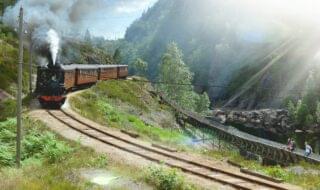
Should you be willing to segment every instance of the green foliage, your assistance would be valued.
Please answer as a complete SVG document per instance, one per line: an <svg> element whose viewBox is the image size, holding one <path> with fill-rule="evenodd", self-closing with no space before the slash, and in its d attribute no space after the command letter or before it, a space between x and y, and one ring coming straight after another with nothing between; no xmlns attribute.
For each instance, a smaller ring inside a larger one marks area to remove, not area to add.
<svg viewBox="0 0 320 190"><path fill-rule="evenodd" d="M71 97L71 106L77 110L81 110L81 114L94 120L108 125L112 127L122 129L135 131L142 136L149 139L157 141L164 142L170 144L175 144L183 143L186 137L181 133L175 130L165 129L160 127L148 125L137 116L120 110L117 105L113 104L112 98L120 100L126 103L130 103L127 98L123 98L121 95L108 97L105 93L110 91L109 87L113 87L113 85L120 87L124 85L121 83L127 83L127 81L108 81L97 84L97 87L93 87L92 90L93 92L88 91L84 92L78 97ZM130 88L136 88L133 85L125 90L130 92ZM135 106L139 106L139 104L132 104ZM135 96L131 95L131 97L137 97ZM107 83L113 83L111 85Z"/></svg>
<svg viewBox="0 0 320 190"><path fill-rule="evenodd" d="M14 163L14 152L13 147L9 147L5 145L2 145L1 143L0 148L0 166L12 166Z"/></svg>
<svg viewBox="0 0 320 190"><path fill-rule="evenodd" d="M49 132L44 132L46 133L41 134L36 130L31 130L24 140L25 154L26 158L35 156L36 157L41 157L45 158L51 163L58 162L56 161L61 161L64 155L70 153L71 149L64 143L58 140L54 134Z"/></svg>
<svg viewBox="0 0 320 190"><path fill-rule="evenodd" d="M16 112L16 101L11 99L7 99L9 100L0 101L0 121L6 120L7 118L15 116Z"/></svg>
<svg viewBox="0 0 320 190"><path fill-rule="evenodd" d="M15 118L12 118L0 123L0 184L2 190L17 190L26 189L31 190L46 189L69 190L80 190L91 189L83 179L78 178L78 170L85 168L105 168L108 163L108 159L106 155L99 155L92 149L81 147L80 145L70 141L70 142L63 141L51 132L47 131L43 123L26 118L23 120L24 132L22 159L22 166L20 170L9 166L14 166L15 162L15 139L16 135L15 130L16 126L16 122Z"/></svg>
<svg viewBox="0 0 320 190"><path fill-rule="evenodd" d="M309 126L313 124L314 124L315 121L313 116L310 114L309 114L306 116L305 123L308 127Z"/></svg>
<svg viewBox="0 0 320 190"><path fill-rule="evenodd" d="M210 100L208 95L205 91L202 95L199 95L196 101L196 106L195 111L199 113L205 113L209 110Z"/></svg>
<svg viewBox="0 0 320 190"><path fill-rule="evenodd" d="M141 91L137 90L142 88L137 84L137 83L129 81L120 81L122 82L114 81L109 81L105 83L103 82L102 82L93 87L92 91L94 92L93 95L94 97L94 93L114 99L117 99L130 104L139 108L143 110L147 110L148 109L143 99L139 98L141 95Z"/></svg>
<svg viewBox="0 0 320 190"><path fill-rule="evenodd" d="M0 23L0 70L2 74L0 76L0 89L2 89L14 95L15 91L13 87L13 84L15 84L17 80L17 69L18 45L18 41L17 36L14 30L13 29ZM24 92L28 90L27 70L24 70L23 75L23 90ZM29 54L27 49L25 49L24 52L24 62L26 63L28 60Z"/></svg>
<svg viewBox="0 0 320 190"><path fill-rule="evenodd" d="M289 112L290 118L293 121L300 127L304 125L310 126L316 122L319 122L320 110L320 105L317 99L317 97L315 97L314 93L307 93L303 98L303 99L298 101L296 105L290 100L287 104L287 108Z"/></svg>
<svg viewBox="0 0 320 190"><path fill-rule="evenodd" d="M158 190L191 190L196 188L186 184L185 179L179 173L176 169L168 169L164 167L148 167L147 169L147 173L145 178L146 182L150 183L155 186Z"/></svg>
<svg viewBox="0 0 320 190"><path fill-rule="evenodd" d="M113 58L116 64L121 64L122 62L121 51L119 48L115 50L115 54L114 52Z"/></svg>
<svg viewBox="0 0 320 190"><path fill-rule="evenodd" d="M298 174L291 172L290 168L296 166L289 166L289 168L277 166L263 166L260 162L256 161L248 160L241 156L238 151L231 151L223 149L220 150L211 150L203 152L206 155L218 159L223 160L228 159L234 162L239 164L244 167L248 168L250 170L270 176L276 178L283 179L285 182L297 185L307 190L319 189L320 185L320 179L318 174L304 173ZM312 164L304 162L302 162L295 165L301 167L305 170L311 169L316 171L320 171L319 165Z"/></svg>
<svg viewBox="0 0 320 190"><path fill-rule="evenodd" d="M297 104L297 109L296 114L297 112L296 122L301 125L305 124L306 122L307 117L309 114L308 106L305 104L301 102Z"/></svg>
<svg viewBox="0 0 320 190"><path fill-rule="evenodd" d="M282 168L280 166L276 166L274 167L270 167L266 168L264 172L268 175L275 178L282 179L286 179L288 175L288 172L287 172Z"/></svg>
<svg viewBox="0 0 320 190"><path fill-rule="evenodd" d="M295 121L296 117L297 117L296 108L293 102L290 100L287 104L287 108L289 112L289 116L292 121Z"/></svg>
<svg viewBox="0 0 320 190"><path fill-rule="evenodd" d="M320 123L320 103L318 100L317 104L316 113L315 114L317 123Z"/></svg>
<svg viewBox="0 0 320 190"><path fill-rule="evenodd" d="M24 127L26 131L25 137L23 141L23 145L24 147L22 155L22 159L25 160L32 158L40 159L44 159L51 163L59 161L67 154L71 151L70 147L63 142L59 141L53 133L49 132L42 132L38 129L43 126L38 122L31 121L28 119L23 119ZM0 166L11 166L14 162L14 153L15 141L16 119L12 118L0 123L0 140L1 144L0 149Z"/></svg>
<svg viewBox="0 0 320 190"><path fill-rule="evenodd" d="M122 129L135 131L145 139L161 142L168 144L183 144L186 140L187 137L182 133L175 129L171 129L172 122L169 119L169 124L164 121L156 126L147 123L142 119L144 115L148 115L153 113L157 114L153 117L158 117L158 110L165 109L169 109L158 104L158 98L153 98L142 84L131 81L107 81L96 84L97 85L77 96L71 98L70 101L72 107L86 117L111 127ZM129 110L123 110L123 107L129 107ZM156 119L152 117L151 120Z"/></svg>
<svg viewBox="0 0 320 190"><path fill-rule="evenodd" d="M146 62L139 58L134 62L133 66L134 68L134 69L137 74L137 75L142 76L146 76L148 65Z"/></svg>
<svg viewBox="0 0 320 190"><path fill-rule="evenodd" d="M178 85L181 84L191 84L193 79L193 74L186 65L183 61L183 56L181 51L178 47L176 43L172 43L168 45L165 55L163 55L161 64L160 65L159 80L164 84L159 84L158 87L162 93L163 93L170 99L176 102L181 106L187 109L194 110L200 112L207 111L210 103L208 96L206 93L200 96L193 91L193 87L189 85Z"/></svg>
<svg viewBox="0 0 320 190"><path fill-rule="evenodd" d="M289 112L291 120L300 128L305 127L309 127L314 124L320 122L320 99L318 95L320 89L318 84L317 83L320 79L317 75L314 75L314 70L313 70L308 74L308 78L305 84L305 90L302 99L297 101L295 106L293 99L289 101L287 101L287 108Z"/></svg>

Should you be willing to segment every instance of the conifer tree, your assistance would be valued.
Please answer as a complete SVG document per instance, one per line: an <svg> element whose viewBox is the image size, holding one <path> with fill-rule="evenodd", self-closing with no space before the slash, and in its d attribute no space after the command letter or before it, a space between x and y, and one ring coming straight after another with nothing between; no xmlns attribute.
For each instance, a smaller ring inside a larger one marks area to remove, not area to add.
<svg viewBox="0 0 320 190"><path fill-rule="evenodd" d="M174 101L184 108L195 111L202 112L208 110L209 104L209 99L207 94L199 95L193 91L193 86L187 84L192 84L193 76L194 75L189 69L183 60L183 55L181 51L178 47L176 43L170 43L167 47L165 54L163 55L160 67L159 79L161 83L158 88L170 99Z"/></svg>

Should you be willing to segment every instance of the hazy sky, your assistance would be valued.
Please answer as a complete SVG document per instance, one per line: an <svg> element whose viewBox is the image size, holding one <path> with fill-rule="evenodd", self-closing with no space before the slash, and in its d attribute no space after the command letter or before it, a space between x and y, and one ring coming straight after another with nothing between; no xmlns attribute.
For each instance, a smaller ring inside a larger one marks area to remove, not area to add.
<svg viewBox="0 0 320 190"><path fill-rule="evenodd" d="M144 11L145 11L158 0L103 0L105 4L101 8L101 9L84 20L83 21L83 25L88 27L88 28L93 35L103 36L109 39L120 38L124 37L125 32L132 22L140 17ZM94 19L95 23L93 27L91 23Z"/></svg>

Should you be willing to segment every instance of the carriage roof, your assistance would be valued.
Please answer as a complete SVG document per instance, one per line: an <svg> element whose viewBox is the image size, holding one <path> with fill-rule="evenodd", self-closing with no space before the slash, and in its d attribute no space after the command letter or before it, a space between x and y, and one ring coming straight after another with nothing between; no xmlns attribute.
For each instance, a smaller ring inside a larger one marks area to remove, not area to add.
<svg viewBox="0 0 320 190"><path fill-rule="evenodd" d="M89 70L103 68L112 68L123 67L127 67L127 65L90 65L76 64L73 64L69 65L61 65L61 68L64 70L73 70L80 69Z"/></svg>

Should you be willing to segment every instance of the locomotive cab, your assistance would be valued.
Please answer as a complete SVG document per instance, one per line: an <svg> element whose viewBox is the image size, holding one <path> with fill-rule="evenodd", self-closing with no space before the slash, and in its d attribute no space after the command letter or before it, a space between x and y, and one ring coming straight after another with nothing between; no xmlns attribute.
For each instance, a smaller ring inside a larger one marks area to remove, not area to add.
<svg viewBox="0 0 320 190"><path fill-rule="evenodd" d="M63 73L60 67L61 66L51 66L49 67L38 67L37 76L36 93L38 94L38 98L40 103L43 107L58 107L62 105L64 103L65 99L65 95L64 82L63 84L64 78Z"/></svg>

